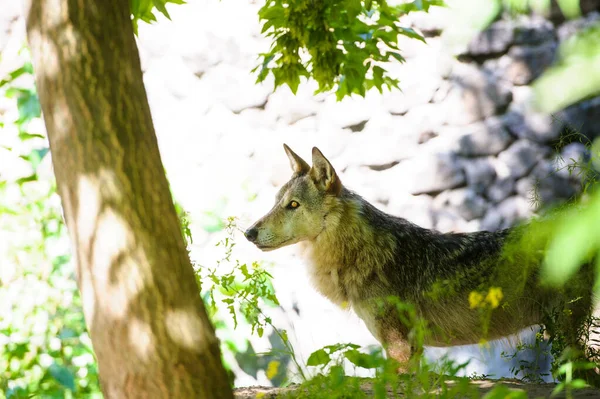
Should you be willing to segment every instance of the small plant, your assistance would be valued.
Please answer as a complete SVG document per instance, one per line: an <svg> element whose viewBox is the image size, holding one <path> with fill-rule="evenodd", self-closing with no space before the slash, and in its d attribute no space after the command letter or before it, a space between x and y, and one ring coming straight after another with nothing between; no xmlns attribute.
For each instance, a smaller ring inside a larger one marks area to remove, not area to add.
<svg viewBox="0 0 600 399"><path fill-rule="evenodd" d="M538 383L543 383L545 378L549 374L541 372L541 361L550 355L550 351L548 348L544 348L544 335L545 327L543 326L535 333L535 339L533 343L527 343L519 342L516 346L515 350L509 353L502 351L501 353L501 357L508 361L512 361L518 357L520 353L527 351L533 353L535 357L532 361L524 359L519 359L518 364L511 367L510 370L516 378L518 378L525 382Z"/></svg>
<svg viewBox="0 0 600 399"><path fill-rule="evenodd" d="M560 365L557 370L556 374L559 378L560 382L553 391L551 395L556 395L564 390L567 398L570 399L573 397L573 390L584 388L588 386L588 385L584 379L575 377L578 373L594 369L596 364L586 361L580 361L572 360L579 358L580 354L574 349L569 347L562 352L561 357L556 361Z"/></svg>
<svg viewBox="0 0 600 399"><path fill-rule="evenodd" d="M214 267L206 267L193 263L201 293L211 320L218 330L225 330L228 325L221 310L226 310L235 330L241 322L250 327L250 333L263 337L265 330L270 329L278 348L274 348L266 353L255 353L249 341L245 340L245 348L240 347L232 338L223 340L222 352L230 354L223 360L230 369L227 358L234 358L243 369L251 374L257 369L264 369L268 378L277 385L284 382L288 362L293 362L301 378L305 379L304 368L297 359L286 330L278 329L262 309L265 306L271 307L279 305L272 282L272 277L259 262L243 263L234 258L233 252L235 245L234 232L238 229L236 217L228 217L223 223L226 236L215 245L223 249L223 256ZM192 241L188 215L181 206L176 205L181 224L182 232L189 245ZM253 364L244 365L244 360Z"/></svg>

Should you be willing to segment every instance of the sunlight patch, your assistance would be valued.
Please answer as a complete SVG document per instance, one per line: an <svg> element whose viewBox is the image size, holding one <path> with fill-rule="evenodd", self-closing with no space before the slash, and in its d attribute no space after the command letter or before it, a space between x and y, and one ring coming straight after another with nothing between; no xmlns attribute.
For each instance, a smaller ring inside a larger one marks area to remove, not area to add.
<svg viewBox="0 0 600 399"><path fill-rule="evenodd" d="M153 334L150 325L147 323L133 318L129 323L129 338L131 345L137 353L141 360L148 360L154 352L154 343Z"/></svg>
<svg viewBox="0 0 600 399"><path fill-rule="evenodd" d="M114 172L107 170L102 170L97 178L86 176L81 176L79 182L79 206L76 223L78 235L77 240L80 246L79 259L84 287L92 283L92 292L103 292L109 300L94 304L103 308L106 315L116 319L123 319L129 310L130 301L137 296L144 286L143 271L147 266L147 260L136 250L130 225L118 212L111 208L102 209L102 205L106 206L108 197L112 199L118 196L118 191L115 182ZM84 291L84 305L87 311L93 308L95 299ZM82 254L89 255L85 258Z"/></svg>
<svg viewBox="0 0 600 399"><path fill-rule="evenodd" d="M167 332L171 339L184 348L197 350L201 344L201 340L202 322L192 309L187 310L170 310L167 312L165 321Z"/></svg>

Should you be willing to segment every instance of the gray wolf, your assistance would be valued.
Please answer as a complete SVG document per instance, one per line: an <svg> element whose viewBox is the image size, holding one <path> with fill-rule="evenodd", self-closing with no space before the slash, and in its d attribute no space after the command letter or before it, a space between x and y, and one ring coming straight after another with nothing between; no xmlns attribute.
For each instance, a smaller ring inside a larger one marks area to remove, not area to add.
<svg viewBox="0 0 600 399"><path fill-rule="evenodd" d="M483 231L471 233L442 233L420 227L404 219L385 213L342 185L339 177L331 164L316 147L312 149L312 167L284 144L293 173L292 177L277 193L274 207L244 233L246 238L265 252L296 243L304 246L311 281L319 292L333 302L343 307L348 304L364 322L372 334L385 348L388 356L406 367L417 346L411 341L410 326L393 305L382 305L382 299L392 297L413 305L418 316L425 320L431 331L423 344L431 346L448 346L477 343L482 339L481 313L469 305L470 292L486 293L492 286L502 291L501 304L492 310L485 330L486 340L509 336L529 326L545 324L550 337L560 332L569 345L581 346L581 327L590 315L593 299L593 270L586 266L561 289L551 288L542 284L540 270L545 240L527 240L528 229L516 228L492 232ZM549 322L552 314L559 321Z"/></svg>

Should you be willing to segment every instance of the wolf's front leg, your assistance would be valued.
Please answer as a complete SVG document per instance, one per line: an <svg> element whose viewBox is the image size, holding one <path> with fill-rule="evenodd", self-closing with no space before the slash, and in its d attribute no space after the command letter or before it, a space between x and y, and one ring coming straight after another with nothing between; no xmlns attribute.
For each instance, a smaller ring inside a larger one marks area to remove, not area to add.
<svg viewBox="0 0 600 399"><path fill-rule="evenodd" d="M396 330L387 330L382 335L382 342L386 351L387 357L398 362L398 368L397 370L399 374L405 374L409 369L409 362L413 353L412 347L403 334Z"/></svg>

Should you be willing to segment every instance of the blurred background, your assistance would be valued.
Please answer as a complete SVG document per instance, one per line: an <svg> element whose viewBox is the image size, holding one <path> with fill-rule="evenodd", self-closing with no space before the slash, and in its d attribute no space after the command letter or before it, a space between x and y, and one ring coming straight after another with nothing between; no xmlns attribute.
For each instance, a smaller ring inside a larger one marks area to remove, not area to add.
<svg viewBox="0 0 600 399"><path fill-rule="evenodd" d="M271 208L276 191L292 174L281 144L285 143L308 161L312 146L318 146L336 169L343 183L379 208L428 228L459 232L507 228L543 209L578 195L585 175L574 166L588 162L600 131L600 97L596 97L600 72L600 1L580 1L581 14L565 19L565 9L553 4L545 14L510 15L505 2L457 1L454 8L432 8L429 13L411 13L400 21L425 36L426 43L402 37L398 43L406 62L387 65L391 75L399 79L401 89L337 101L334 94L313 94L317 86L310 82L301 83L296 96L285 86L273 91L273 81L256 84L256 75L250 72L258 63L258 54L269 49L270 41L262 36L258 16L259 2L203 0L170 7L171 20L159 16L157 24L140 24L138 41L145 82L163 160L175 200L186 211L192 237L191 256L198 267L215 267L225 254L221 242L227 236L226 217L235 216L242 231ZM52 174L51 163L25 44L24 22L18 1L2 1L0 17L0 392L8 397L26 389L69 398L75 386L81 395L98 393L96 367L80 309L66 235ZM264 254L245 240L239 230L233 229L233 258L243 263L261 262L273 276L272 283L280 304L263 308L275 327L286 329L301 365L312 352L325 345L348 342L366 346L378 344L354 313L336 308L310 286L302 259L293 246ZM227 363L236 373L236 386L279 383L296 372L289 355L282 352L261 353L282 348L281 338L268 327L259 338L242 319L235 330L226 310L215 318ZM513 357L514 346L499 341L487 348L476 345L446 349L428 348L428 358L435 359L447 354L459 361L471 360L464 373L498 377L525 376L531 364L548 373L548 358L528 349ZM532 343L534 332L524 331L521 339ZM578 70L566 80L566 68ZM275 372L268 370L274 360L279 364ZM568 61L575 50L577 63Z"/></svg>

